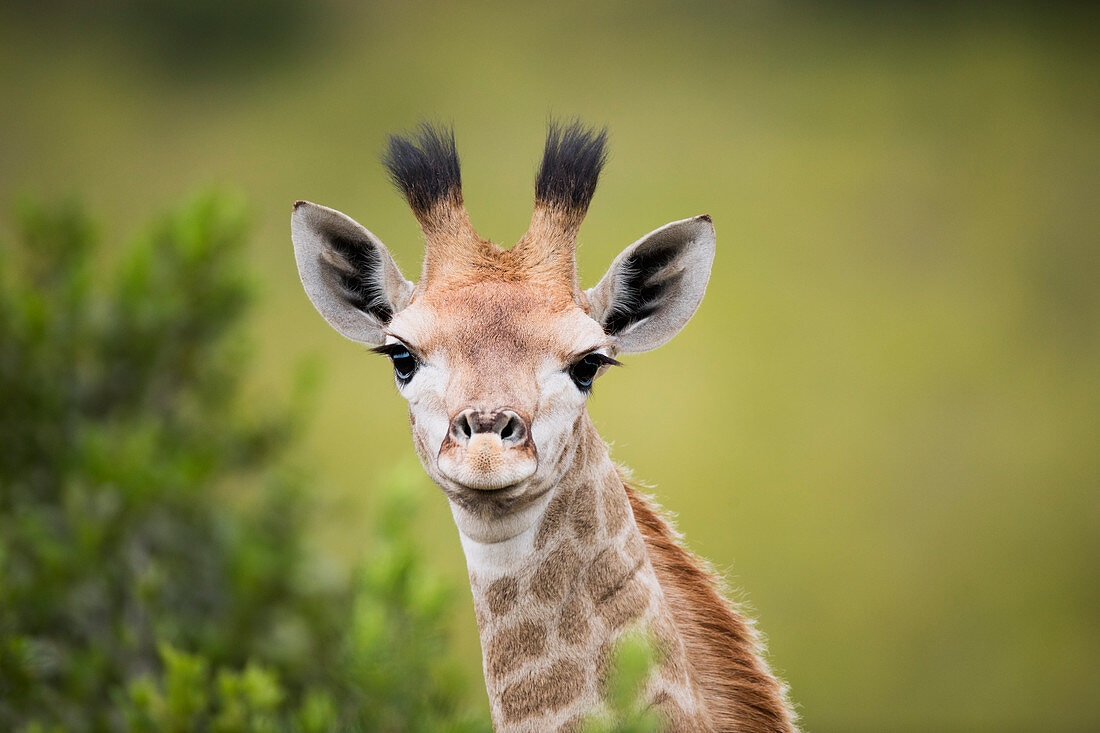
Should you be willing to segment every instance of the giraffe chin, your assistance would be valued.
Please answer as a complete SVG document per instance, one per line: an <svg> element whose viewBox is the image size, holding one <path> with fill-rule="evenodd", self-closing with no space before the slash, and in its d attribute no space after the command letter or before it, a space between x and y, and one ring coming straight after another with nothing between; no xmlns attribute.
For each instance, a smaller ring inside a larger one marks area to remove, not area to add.
<svg viewBox="0 0 1100 733"><path fill-rule="evenodd" d="M488 472L473 472L466 466L447 465L449 461L441 460L437 463L436 482L451 502L461 507L472 515L485 520L499 520L529 505L540 493L537 481L532 481L537 469L537 460L519 461L503 470Z"/></svg>

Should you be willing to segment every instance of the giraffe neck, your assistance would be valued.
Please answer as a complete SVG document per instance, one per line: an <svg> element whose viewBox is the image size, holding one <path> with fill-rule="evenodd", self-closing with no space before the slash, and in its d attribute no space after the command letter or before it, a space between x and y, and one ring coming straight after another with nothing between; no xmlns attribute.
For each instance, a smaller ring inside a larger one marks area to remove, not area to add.
<svg viewBox="0 0 1100 733"><path fill-rule="evenodd" d="M648 683L646 693L678 730L708 730L712 726L690 675L681 639L652 565L622 481L593 425L586 417L571 465L538 505L529 509L537 518L513 536L477 542L459 529L468 567L482 647L484 674L496 730L578 730L585 714L599 707L610 649L625 631L642 626L653 635L660 649L662 662Z"/></svg>

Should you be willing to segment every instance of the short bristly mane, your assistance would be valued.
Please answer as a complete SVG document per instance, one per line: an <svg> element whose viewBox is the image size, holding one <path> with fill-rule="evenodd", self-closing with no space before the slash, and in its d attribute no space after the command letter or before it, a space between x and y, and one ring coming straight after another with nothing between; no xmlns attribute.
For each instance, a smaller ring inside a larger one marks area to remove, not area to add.
<svg viewBox="0 0 1100 733"><path fill-rule="evenodd" d="M624 485L638 526L645 541L651 561L685 646L686 655L697 684L704 693L710 715L718 730L757 731L782 731L794 729L794 721L784 685L773 676L763 658L763 648L752 621L744 615L722 594L720 581L702 560L684 548L678 535L651 500L624 480Z"/></svg>

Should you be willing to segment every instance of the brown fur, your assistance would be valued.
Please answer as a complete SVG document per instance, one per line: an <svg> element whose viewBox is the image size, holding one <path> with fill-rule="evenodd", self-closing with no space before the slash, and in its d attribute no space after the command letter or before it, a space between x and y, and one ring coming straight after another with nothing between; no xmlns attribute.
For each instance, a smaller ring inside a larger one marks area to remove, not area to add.
<svg viewBox="0 0 1100 733"><path fill-rule="evenodd" d="M531 674L510 685L504 692L501 700L505 719L510 722L519 721L544 711L559 709L576 698L583 690L585 676L580 667L570 660L558 660L544 672Z"/></svg>
<svg viewBox="0 0 1100 733"><path fill-rule="evenodd" d="M725 731L793 732L797 730L784 685L773 676L762 658L762 646L751 621L721 594L718 580L700 559L681 545L677 534L647 497L631 486L625 485L636 522L644 537L651 561L684 644L692 675L702 691L716 728Z"/></svg>
<svg viewBox="0 0 1100 733"><path fill-rule="evenodd" d="M508 254L515 267L526 273L569 286L577 302L581 304L575 259L577 234L584 212L568 211L537 201L531 224L528 231Z"/></svg>
<svg viewBox="0 0 1100 733"><path fill-rule="evenodd" d="M419 286L420 290L433 281L444 278L451 274L464 272L481 268L497 259L501 250L494 244L481 238L473 228L459 192L452 198L444 198L427 211L415 212L425 238L425 253Z"/></svg>
<svg viewBox="0 0 1100 733"><path fill-rule="evenodd" d="M553 602L562 598L571 581L579 572L581 565L581 559L570 545L566 544L559 547L552 552L546 562L541 565L535 573L532 579L530 589L533 596L544 602Z"/></svg>
<svg viewBox="0 0 1100 733"><path fill-rule="evenodd" d="M527 621L521 622L497 634L487 648L485 658L487 672L497 679L517 668L522 664L542 655L546 645L546 630L542 625Z"/></svg>
<svg viewBox="0 0 1100 733"><path fill-rule="evenodd" d="M479 235L473 227L459 193L453 198L443 199L430 209L416 214L425 238L425 254L418 292L445 280L451 287L488 281L511 283L523 281L537 283L543 290L563 294L586 310L587 302L579 286L575 261L576 235L581 220L575 212L567 212L537 202L529 230L514 247L506 250Z"/></svg>
<svg viewBox="0 0 1100 733"><path fill-rule="evenodd" d="M514 578L506 576L492 582L488 589L487 596L487 604L490 612L495 616L502 616L512 610L518 600L519 588L518 583Z"/></svg>

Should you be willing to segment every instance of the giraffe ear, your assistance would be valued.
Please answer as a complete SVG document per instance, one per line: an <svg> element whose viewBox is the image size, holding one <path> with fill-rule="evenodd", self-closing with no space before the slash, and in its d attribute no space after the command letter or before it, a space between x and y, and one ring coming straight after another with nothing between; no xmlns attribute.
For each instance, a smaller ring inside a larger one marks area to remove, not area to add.
<svg viewBox="0 0 1100 733"><path fill-rule="evenodd" d="M628 353L648 351L664 344L683 328L701 303L709 277L715 251L715 229L709 216L703 215L668 224L646 235L628 247L615 258L608 271L597 285L586 291L591 315L615 341L617 351Z"/></svg>
<svg viewBox="0 0 1100 733"><path fill-rule="evenodd" d="M335 210L300 200L295 204L292 216L291 231L297 265L304 289L318 312L340 333L351 340L377 346L384 342L383 328L395 313L409 305L414 285L404 278L387 249L377 237L349 217Z"/></svg>

